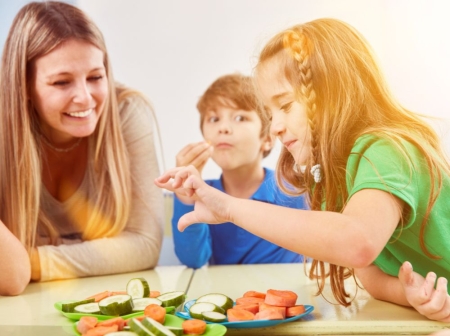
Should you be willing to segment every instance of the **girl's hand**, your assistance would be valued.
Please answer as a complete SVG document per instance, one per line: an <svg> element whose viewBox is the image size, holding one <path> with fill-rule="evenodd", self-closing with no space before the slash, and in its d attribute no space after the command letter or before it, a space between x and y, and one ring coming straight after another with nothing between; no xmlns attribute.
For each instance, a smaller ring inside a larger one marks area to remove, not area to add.
<svg viewBox="0 0 450 336"><path fill-rule="evenodd" d="M176 193L188 197L195 202L194 211L188 213L182 216L178 223L178 228L181 232L188 226L195 223L202 223L217 224L232 221L229 211L234 198L206 184L201 178L199 173L194 166L172 168L155 180L155 184L159 187Z"/></svg>
<svg viewBox="0 0 450 336"><path fill-rule="evenodd" d="M399 279L404 291L406 297L409 303L421 314L432 320L444 322L450 322L450 298L447 291L447 279L441 276L437 281L436 289L434 285L436 281L436 274L433 272L428 273L426 278L413 271L412 265L408 262L404 262L399 272Z"/></svg>

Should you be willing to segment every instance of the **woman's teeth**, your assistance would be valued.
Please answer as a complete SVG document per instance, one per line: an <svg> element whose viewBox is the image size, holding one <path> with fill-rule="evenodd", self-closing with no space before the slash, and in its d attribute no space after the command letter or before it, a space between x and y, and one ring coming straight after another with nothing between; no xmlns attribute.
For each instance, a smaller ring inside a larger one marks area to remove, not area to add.
<svg viewBox="0 0 450 336"><path fill-rule="evenodd" d="M72 117L82 118L87 116L91 114L93 111L93 109L89 109L89 110L81 112L77 112L65 113L68 115Z"/></svg>

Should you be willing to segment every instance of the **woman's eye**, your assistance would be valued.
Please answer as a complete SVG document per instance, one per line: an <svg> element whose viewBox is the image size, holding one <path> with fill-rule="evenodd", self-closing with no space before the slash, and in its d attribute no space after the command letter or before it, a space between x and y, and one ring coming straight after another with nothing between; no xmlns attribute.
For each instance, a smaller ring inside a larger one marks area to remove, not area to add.
<svg viewBox="0 0 450 336"><path fill-rule="evenodd" d="M58 86L63 86L68 84L70 82L62 80L61 80L59 81L55 81L53 84L53 85Z"/></svg>
<svg viewBox="0 0 450 336"><path fill-rule="evenodd" d="M89 81L98 81L102 79L104 77L100 75L97 76L93 76L88 78Z"/></svg>

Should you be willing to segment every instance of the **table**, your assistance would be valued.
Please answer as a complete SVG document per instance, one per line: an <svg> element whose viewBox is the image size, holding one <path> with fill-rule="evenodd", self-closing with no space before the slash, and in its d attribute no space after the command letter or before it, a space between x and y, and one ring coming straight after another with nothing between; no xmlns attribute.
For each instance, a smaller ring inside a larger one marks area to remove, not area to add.
<svg viewBox="0 0 450 336"><path fill-rule="evenodd" d="M308 304L314 306L314 311L299 321L281 324L275 327L254 329L228 329L227 335L256 335L260 336L269 335L427 335L444 328L450 328L450 324L443 323L429 320L412 309L373 299L365 290L359 288L352 306L348 308L327 302L326 299L334 302L329 284L324 292L325 297L315 296L317 285L305 275L304 264L268 264L266 265L244 265L210 266L196 270L187 294L189 299L195 299L201 295L216 292L225 294L234 299L242 296L246 291L251 290L264 292L268 289L291 290L298 294L297 304ZM348 279L346 285L349 293L355 293L357 287L352 279Z"/></svg>
<svg viewBox="0 0 450 336"><path fill-rule="evenodd" d="M143 277L148 281L151 290L158 290L162 293L172 291L187 291L194 271L183 266L159 266L152 270L104 276L35 283L31 283L21 295L13 297L0 297L0 336L57 336L72 335L73 321L69 320L54 308L54 303L62 300L83 299L97 293L107 290L125 290L127 282L132 278Z"/></svg>

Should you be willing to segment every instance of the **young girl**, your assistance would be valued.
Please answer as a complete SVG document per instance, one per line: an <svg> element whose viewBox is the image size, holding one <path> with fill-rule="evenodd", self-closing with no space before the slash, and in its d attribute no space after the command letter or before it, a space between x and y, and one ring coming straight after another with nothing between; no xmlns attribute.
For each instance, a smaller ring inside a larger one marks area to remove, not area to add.
<svg viewBox="0 0 450 336"><path fill-rule="evenodd" d="M0 73L0 238L0 295L16 295L23 291L30 280L47 280L135 271L154 267L158 260L162 240L163 194L151 181L159 175L153 139L152 110L146 99L136 92L115 84L102 34L90 19L77 8L62 2L45 1L29 3L20 10L13 22L4 49Z"/></svg>
<svg viewBox="0 0 450 336"><path fill-rule="evenodd" d="M182 217L178 225L180 231L195 222L221 223L229 221L280 246L313 258L310 276L319 278L319 294L329 274L332 291L338 302L346 306L350 304L350 298L344 287L344 279L356 273L364 287L376 298L414 307L430 319L450 321L450 307L446 280L450 275L450 207L447 202L450 192L450 170L436 134L420 117L401 106L391 94L370 48L362 36L349 25L335 19L320 19L282 31L271 39L261 52L255 73L256 83L267 115L271 120L270 130L284 145L277 167L278 182L287 192L308 194L312 211L299 210L234 198L206 185L193 167L175 168L168 171L155 181L158 186L187 194L196 201L194 211ZM435 277L440 277L434 290Z"/></svg>

